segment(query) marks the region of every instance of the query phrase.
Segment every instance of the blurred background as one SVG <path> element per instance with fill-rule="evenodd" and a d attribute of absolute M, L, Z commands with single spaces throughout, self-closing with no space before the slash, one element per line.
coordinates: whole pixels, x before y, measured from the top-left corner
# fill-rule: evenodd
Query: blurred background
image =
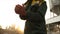
<path fill-rule="evenodd" d="M 15 13 L 14 9 L 17 4 L 21 4 L 20 5 L 24 4 L 27 0 L 0 0 L 0 34 L 24 34 L 24 30 L 25 20 L 21 20 L 19 17 L 19 15 Z M 45 0 L 47 3 L 48 8 L 45 16 L 46 22 L 47 34 L 60 34 L 60 0 Z"/>
<path fill-rule="evenodd" d="M 47 33 L 48 34 L 60 34 L 60 0 L 49 0 L 49 4 L 50 14 L 50 18 L 46 20 Z"/>

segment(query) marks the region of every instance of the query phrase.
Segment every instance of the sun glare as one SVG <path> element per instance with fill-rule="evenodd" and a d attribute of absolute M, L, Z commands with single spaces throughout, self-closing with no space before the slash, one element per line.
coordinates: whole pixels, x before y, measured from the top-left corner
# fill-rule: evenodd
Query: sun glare
<path fill-rule="evenodd" d="M 19 30 L 24 31 L 25 22 L 24 24 L 24 22 L 22 23 L 18 23 L 16 24 L 16 28 Z"/>
<path fill-rule="evenodd" d="M 25 22 L 20 20 L 19 16 L 15 13 L 14 9 L 17 4 L 21 4 L 21 5 L 27 1 L 28 0 L 8 0 L 4 1 L 6 0 L 1 0 L 0 3 L 0 10 L 1 8 L 0 13 L 0 25 L 1 25 L 3 29 L 7 29 L 5 28 L 9 26 L 12 24 L 15 24 L 16 28 L 17 28 L 22 31 L 24 30 L 24 26 Z M 14 22 L 15 22 L 16 23 L 14 23 Z"/>

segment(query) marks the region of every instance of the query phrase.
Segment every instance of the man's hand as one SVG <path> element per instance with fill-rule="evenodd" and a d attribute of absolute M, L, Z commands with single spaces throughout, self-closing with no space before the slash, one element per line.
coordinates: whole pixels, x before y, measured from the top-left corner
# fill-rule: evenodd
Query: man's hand
<path fill-rule="evenodd" d="M 16 14 L 25 15 L 26 15 L 25 8 L 24 7 L 20 5 L 16 5 L 15 10 Z"/>

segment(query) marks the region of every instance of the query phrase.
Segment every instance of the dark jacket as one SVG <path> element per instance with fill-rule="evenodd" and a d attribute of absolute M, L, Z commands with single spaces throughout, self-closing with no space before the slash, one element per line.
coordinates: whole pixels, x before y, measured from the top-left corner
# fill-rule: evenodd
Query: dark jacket
<path fill-rule="evenodd" d="M 32 5 L 34 6 L 28 5 L 30 6 L 26 7 L 26 16 L 21 16 L 20 14 L 20 18 L 24 20 L 26 20 L 25 27 L 24 34 L 47 34 L 45 24 L 45 16 L 47 8 L 46 2 L 44 2 L 39 6 L 38 4 Z"/>

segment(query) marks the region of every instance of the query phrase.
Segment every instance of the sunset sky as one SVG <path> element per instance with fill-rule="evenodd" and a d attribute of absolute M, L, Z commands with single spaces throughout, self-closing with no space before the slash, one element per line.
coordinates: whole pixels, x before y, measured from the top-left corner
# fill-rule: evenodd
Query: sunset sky
<path fill-rule="evenodd" d="M 19 15 L 14 12 L 14 9 L 17 4 L 20 4 L 21 5 L 27 1 L 25 0 L 0 0 L 0 26 L 1 24 L 2 28 L 6 28 L 4 27 L 8 26 L 12 24 L 16 24 L 16 28 L 17 27 L 19 26 L 21 30 L 22 29 L 23 30 L 25 22 L 25 20 L 21 20 L 19 17 Z M 47 2 L 48 7 L 46 15 L 46 19 L 50 18 L 49 6 L 49 2 L 50 1 L 46 0 Z"/>

